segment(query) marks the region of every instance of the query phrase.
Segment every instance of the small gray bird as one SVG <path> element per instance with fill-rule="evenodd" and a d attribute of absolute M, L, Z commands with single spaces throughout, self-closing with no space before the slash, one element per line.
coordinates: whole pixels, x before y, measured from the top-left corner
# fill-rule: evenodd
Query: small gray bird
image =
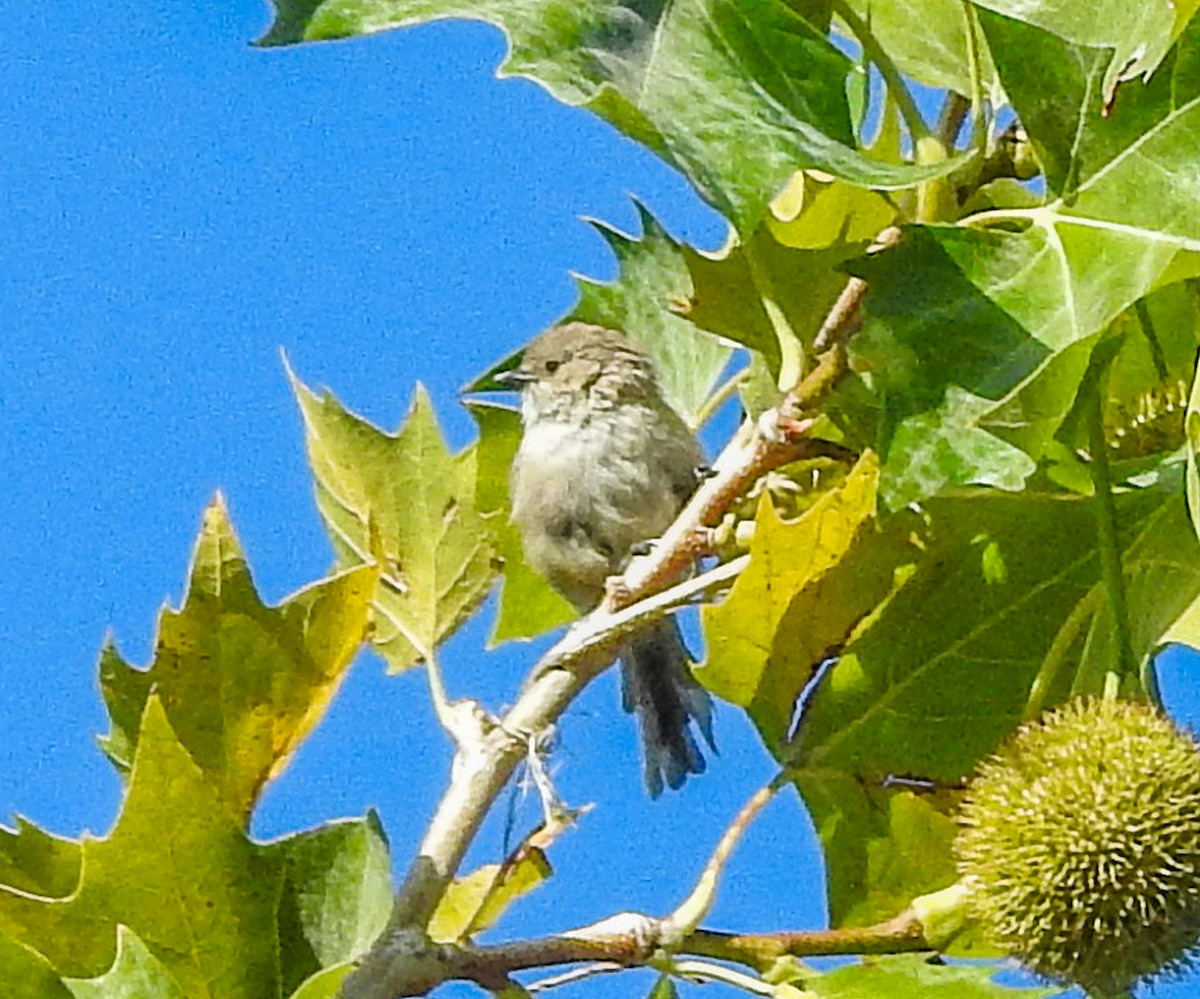
<path fill-rule="evenodd" d="M 596 607 L 604 596 L 606 579 L 622 571 L 635 547 L 662 534 L 695 489 L 704 458 L 697 442 L 677 413 L 663 399 L 649 358 L 621 333 L 593 325 L 574 321 L 545 331 L 528 345 L 518 366 L 499 379 L 520 388 L 524 432 L 511 472 L 512 518 L 522 532 L 527 560 L 582 612 Z M 706 766 L 690 727 L 693 720 L 713 748 L 711 699 L 691 676 L 689 658 L 673 617 L 659 620 L 631 637 L 623 651 L 623 706 L 640 717 L 646 787 L 655 798 L 665 785 L 680 788 L 689 773 L 702 773 Z"/>

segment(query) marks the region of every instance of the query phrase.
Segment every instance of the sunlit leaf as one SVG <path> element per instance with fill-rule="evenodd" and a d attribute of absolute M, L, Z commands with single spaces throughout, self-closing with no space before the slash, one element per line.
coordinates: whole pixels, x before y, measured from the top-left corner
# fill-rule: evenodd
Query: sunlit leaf
<path fill-rule="evenodd" d="M 271 843 L 266 849 L 282 863 L 284 878 L 279 906 L 280 966 L 285 994 L 314 972 L 360 957 L 385 928 L 392 904 L 391 866 L 386 840 L 378 815 L 372 811 L 364 819 L 340 820 Z"/>
<path fill-rule="evenodd" d="M 869 925 L 889 919 L 903 911 L 914 897 L 950 886 L 958 877 L 950 850 L 957 828 L 951 813 L 957 804 L 957 796 L 937 787 L 919 786 L 917 792 L 902 782 L 867 785 L 857 775 L 831 768 L 805 767 L 798 773 L 797 784 L 810 811 L 831 877 L 829 888 L 833 922 L 844 925 Z"/>
<path fill-rule="evenodd" d="M 1060 994 L 1062 990 L 1056 987 L 1035 987 L 1017 988 L 991 980 L 1002 967 L 997 965 L 950 965 L 929 954 L 898 954 L 864 958 L 861 963 L 836 969 L 805 982 L 807 988 L 820 999 L 879 999 L 885 995 L 889 999 L 1043 999 Z"/>
<path fill-rule="evenodd" d="M 849 7 L 869 25 L 872 34 L 904 73 L 928 87 L 953 90 L 961 94 L 970 94 L 972 90 L 967 58 L 965 10 L 962 0 L 922 0 L 920 4 L 899 0 L 848 0 Z M 995 72 L 988 59 L 985 45 L 982 81 L 988 94 L 996 95 Z M 853 38 L 853 33 L 843 27 L 842 33 Z"/>
<path fill-rule="evenodd" d="M 142 672 L 125 662 L 111 643 L 103 650 L 100 663 L 101 685 L 112 719 L 112 728 L 102 745 L 120 769 L 128 769 L 136 750 L 139 725 L 150 690 L 154 690 L 188 752 L 222 794 L 233 815 L 244 821 L 267 780 L 281 772 L 295 749 L 324 714 L 364 637 L 378 572 L 372 567 L 359 567 L 310 585 L 273 608 L 260 602 L 246 560 L 220 497 L 208 507 L 194 552 L 183 607 L 161 612 L 151 667 Z"/>
<path fill-rule="evenodd" d="M 91 979 L 73 979 L 66 982 L 75 999 L 149 999 L 152 995 L 156 999 L 186 999 L 186 994 L 165 966 L 127 926 L 119 926 L 117 936 L 117 954 L 113 966 L 102 975 Z"/>
<path fill-rule="evenodd" d="M 840 197 L 835 193 L 843 188 L 801 178 L 798 194 L 795 182 L 774 205 L 782 217 L 758 227 L 751 236 L 742 239 L 732 234 L 724 247 L 715 253 L 685 250 L 693 288 L 688 315 L 696 324 L 757 351 L 773 377 L 778 378 L 784 357 L 795 353 L 800 344 L 807 348 L 849 278 L 840 265 L 863 252 L 882 226 L 874 228 L 876 206 L 872 192 L 859 190 L 856 196 Z M 796 342 L 783 342 L 763 303 L 769 297 L 778 307 Z M 826 201 L 804 197 L 814 191 L 830 196 Z"/>
<path fill-rule="evenodd" d="M 883 547 L 886 538 L 911 539 L 895 555 L 898 585 L 882 594 L 809 699 L 794 743 L 784 755 L 801 763 L 800 781 L 818 827 L 837 839 L 837 855 L 827 858 L 831 912 L 835 922 L 882 919 L 869 844 L 890 833 L 879 824 L 898 777 L 928 782 L 932 788 L 953 788 L 1024 717 L 1036 678 L 1044 708 L 1075 692 L 1098 693 L 1106 670 L 1120 670 L 1118 645 L 1102 583 L 1093 503 L 1085 497 L 1015 497 L 985 492 L 927 503 L 925 513 L 892 516 L 880 536 L 864 535 L 860 559 Z M 1117 513 L 1135 657 L 1142 659 L 1157 649 L 1200 594 L 1200 553 L 1185 515 L 1176 479 L 1166 478 L 1156 487 L 1118 494 Z M 781 626 L 799 628 L 839 611 L 828 604 L 839 590 L 831 586 L 824 593 L 799 592 Z M 858 577 L 853 558 L 829 574 L 829 579 Z M 941 884 L 911 884 L 911 894 L 941 888 Z M 895 886 L 882 897 L 894 903 L 904 892 Z M 1127 693 L 1139 692 L 1138 677 L 1129 677 Z"/>
<path fill-rule="evenodd" d="M 904 187 L 955 168 L 955 162 L 922 167 L 893 165 L 869 159 L 854 148 L 844 83 L 851 63 L 824 35 L 783 0 L 689 0 L 615 4 L 600 0 L 531 0 L 518 4 L 497 0 L 276 0 L 276 21 L 260 44 L 276 45 L 370 33 L 444 18 L 467 17 L 501 26 L 510 41 L 510 53 L 500 72 L 536 79 L 565 103 L 587 107 L 682 171 L 704 198 L 748 233 L 779 186 L 797 168 L 814 167 L 867 187 Z"/>
<path fill-rule="evenodd" d="M 765 493 L 759 505 L 750 563 L 723 602 L 702 609 L 709 658 L 695 673 L 702 683 L 723 698 L 748 710 L 769 744 L 778 744 L 785 736 L 797 695 L 821 662 L 845 641 L 855 623 L 872 605 L 855 606 L 854 601 L 824 601 L 813 595 L 824 591 L 827 573 L 843 560 L 874 515 L 878 465 L 872 455 L 863 459 L 841 487 L 823 496 L 803 516 L 791 523 L 781 520 Z M 828 608 L 830 614 L 810 617 L 802 630 L 782 629 L 781 624 L 793 603 L 803 592 L 809 604 Z"/>
<path fill-rule="evenodd" d="M 593 223 L 612 249 L 619 263 L 619 276 L 614 282 L 600 283 L 579 277 L 580 300 L 567 317 L 624 331 L 651 355 L 665 398 L 689 424 L 695 427 L 696 417 L 729 359 L 731 349 L 676 312 L 679 305 L 692 297 L 692 282 L 687 263 L 693 252 L 675 241 L 643 206 L 637 205 L 643 231 L 640 238 L 631 237 L 599 222 Z"/>
<path fill-rule="evenodd" d="M 1077 45 L 1109 49 L 1100 68 L 1105 92 L 1110 91 L 1120 81 L 1151 74 L 1166 54 L 1175 33 L 1176 12 L 1174 3 L 1129 3 L 1122 0 L 1098 0 L 1084 4 L 1063 3 L 1058 0 L 976 0 L 979 6 L 1041 28 L 1045 34 L 1058 36 Z"/>
<path fill-rule="evenodd" d="M 441 942 L 452 942 L 489 928 L 513 902 L 536 888 L 553 873 L 543 850 L 526 850 L 515 863 L 485 865 L 454 881 L 443 896 L 428 928 L 432 939 Z"/>
<path fill-rule="evenodd" d="M 51 898 L 65 898 L 75 889 L 80 875 L 81 850 L 78 842 L 49 834 L 27 820 L 17 817 L 15 831 L 0 826 L 0 884 L 22 891 Z"/>
<path fill-rule="evenodd" d="M 382 576 L 375 597 L 375 626 L 371 641 L 394 671 L 411 666 L 456 630 L 486 596 L 494 575 L 489 528 L 475 508 L 476 454 L 473 446 L 454 456 L 447 450 L 426 393 L 419 386 L 409 413 L 397 435 L 389 435 L 342 407 L 329 391 L 319 396 L 293 376 L 292 382 L 305 422 L 309 458 L 315 479 L 318 505 L 343 566 L 382 561 Z"/>
<path fill-rule="evenodd" d="M 46 959 L 35 950 L 0 932 L 0 981 L 4 982 L 6 999 L 72 999 L 73 994 Z"/>
<path fill-rule="evenodd" d="M 855 369 L 880 398 L 886 414 L 879 446 L 885 458 L 885 488 L 897 503 L 936 494 L 943 486 L 982 483 L 1019 487 L 1074 404 L 1096 334 L 1145 293 L 1172 258 L 1176 248 L 1125 233 L 1082 227 L 1050 227 L 1017 233 L 949 227 L 911 228 L 898 248 L 853 261 L 846 266 L 870 282 L 866 327 L 853 343 Z M 940 461 L 926 466 L 920 477 L 911 473 L 911 453 L 931 430 L 944 439 L 953 427 Z M 947 452 L 972 439 L 971 460 L 957 460 Z M 977 428 L 1015 445 L 1009 449 L 978 434 Z M 898 436 L 903 446 L 892 450 Z"/>
<path fill-rule="evenodd" d="M 347 962 L 322 970 L 309 977 L 292 993 L 289 999 L 334 999 L 338 996 L 342 983 L 357 966 L 352 962 Z"/>
<path fill-rule="evenodd" d="M 76 891 L 66 899 L 46 899 L 0 887 L 0 930 L 44 955 L 62 975 L 92 979 L 111 970 L 117 957 L 117 926 L 126 925 L 151 950 L 186 995 L 209 995 L 212 983 L 220 981 L 222 997 L 252 999 L 278 993 L 278 953 L 270 941 L 277 939 L 276 913 L 282 880 L 281 864 L 247 839 L 219 792 L 175 736 L 160 698 L 152 696 L 147 702 L 124 803 L 116 825 L 105 839 L 83 841 L 82 877 Z"/>
<path fill-rule="evenodd" d="M 1074 44 L 1029 24 L 982 10 L 979 16 L 1008 93 L 1045 167 L 1049 189 L 1065 199 L 1032 216 L 1038 224 L 1064 232 L 1080 227 L 1123 236 L 1127 245 L 1200 245 L 1200 166 L 1194 154 L 1200 135 L 1200 23 L 1191 23 L 1167 58 L 1148 81 L 1136 80 L 1122 84 L 1109 110 L 1103 84 L 1109 50 Z M 1147 11 L 1157 7 L 1170 18 L 1167 5 L 1119 3 L 1123 10 Z M 1075 8 L 1088 23 L 1111 28 L 1091 11 Z"/>

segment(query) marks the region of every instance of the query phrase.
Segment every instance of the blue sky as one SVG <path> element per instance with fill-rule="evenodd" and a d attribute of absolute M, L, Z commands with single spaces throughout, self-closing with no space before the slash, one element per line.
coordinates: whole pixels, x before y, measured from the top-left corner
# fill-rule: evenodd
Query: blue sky
<path fill-rule="evenodd" d="M 678 236 L 714 248 L 724 227 L 664 165 L 587 114 L 561 106 L 530 82 L 494 80 L 504 40 L 482 25 L 445 24 L 340 44 L 260 52 L 248 44 L 268 26 L 267 6 L 240 1 L 106 4 L 24 4 L 7 11 L 0 46 L 0 127 L 9 140 L 0 159 L 0 304 L 0 463 L 6 478 L 0 497 L 0 820 L 19 813 L 60 834 L 105 833 L 119 808 L 119 783 L 93 742 L 108 727 L 96 685 L 95 655 L 110 628 L 127 659 L 147 661 L 159 606 L 178 602 L 202 509 L 217 488 L 224 491 L 263 596 L 272 603 L 325 572 L 332 558 L 311 497 L 299 417 L 283 372 L 280 350 L 307 383 L 330 386 L 348 406 L 388 428 L 399 423 L 417 377 L 428 384 L 451 439 L 461 445 L 471 432 L 454 390 L 569 309 L 575 298 L 570 271 L 611 277 L 612 257 L 581 215 L 634 226 L 633 192 Z M 501 928 L 512 935 L 561 929 L 624 909 L 667 910 L 687 889 L 727 820 L 772 770 L 743 720 L 727 709 L 717 719 L 722 752 L 706 777 L 652 804 L 641 792 L 633 724 L 619 711 L 613 676 L 596 683 L 564 719 L 558 765 L 565 798 L 598 807 L 554 849 L 558 878 L 524 903 Z M 362 658 L 327 721 L 263 801 L 253 831 L 266 838 L 378 806 L 400 862 L 411 852 L 444 779 L 450 748 L 430 719 L 423 677 L 386 678 L 377 659 Z M 823 919 L 822 882 L 807 818 L 792 796 L 781 796 L 762 817 L 734 862 L 711 923 L 725 928 L 816 927 Z M 537 647 L 481 655 L 488 614 L 449 645 L 444 660 L 452 695 L 475 695 L 496 708 L 510 698 Z M 1167 669 L 1164 687 L 1186 721 L 1200 719 L 1200 697 L 1180 664 Z M 496 860 L 502 848 L 503 815 L 489 823 L 472 859 Z M 625 977 L 585 985 L 571 994 L 631 994 Z M 614 863 L 614 842 L 638 849 Z"/>

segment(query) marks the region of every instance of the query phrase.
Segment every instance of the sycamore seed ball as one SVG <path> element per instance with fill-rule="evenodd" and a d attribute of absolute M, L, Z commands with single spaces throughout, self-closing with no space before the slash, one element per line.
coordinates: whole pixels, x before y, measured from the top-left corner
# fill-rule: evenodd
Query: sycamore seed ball
<path fill-rule="evenodd" d="M 969 787 L 955 848 L 960 872 L 971 890 L 972 912 L 995 945 L 1048 979 L 1081 984 L 1094 995 L 1119 994 L 1140 980 L 1186 970 L 1200 938 L 1200 747 L 1151 706 L 1138 702 L 1088 699 L 1072 702 L 1021 728 L 979 771 Z"/>

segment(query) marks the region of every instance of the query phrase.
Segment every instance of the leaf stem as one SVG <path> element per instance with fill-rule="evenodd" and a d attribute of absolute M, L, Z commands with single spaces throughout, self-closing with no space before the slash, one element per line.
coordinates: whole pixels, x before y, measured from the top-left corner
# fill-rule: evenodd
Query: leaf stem
<path fill-rule="evenodd" d="M 699 981 L 709 981 L 730 986 L 751 994 L 767 997 L 775 996 L 776 990 L 774 985 L 759 978 L 734 969 L 699 960 L 673 960 L 650 962 L 654 968 L 672 976 Z"/>
<path fill-rule="evenodd" d="M 1159 380 L 1164 383 L 1168 380 L 1170 373 L 1163 348 L 1157 334 L 1154 322 L 1147 305 L 1145 299 L 1139 299 L 1133 306 L 1142 332 L 1147 342 L 1150 354 Z"/>
<path fill-rule="evenodd" d="M 1099 590 L 1093 590 L 1078 603 L 1060 628 L 1044 658 L 1040 669 L 1031 686 L 1022 721 L 1032 721 L 1042 713 L 1051 690 L 1060 676 L 1068 654 L 1087 623 L 1093 618 L 1100 595 Z"/>
<path fill-rule="evenodd" d="M 1134 656 L 1123 569 L 1118 537 L 1116 512 L 1108 456 L 1108 444 L 1104 433 L 1101 383 L 1109 358 L 1101 362 L 1094 361 L 1082 387 L 1083 417 L 1088 428 L 1092 478 L 1095 490 L 1094 503 L 1102 576 L 1113 620 L 1118 649 L 1118 659 L 1115 681 L 1118 691 L 1124 678 L 1138 676 L 1137 663 Z M 1105 678 L 1104 695 L 1111 698 L 1114 675 L 1111 669 Z"/>
<path fill-rule="evenodd" d="M 963 5 L 965 24 L 965 39 L 971 92 L 970 96 L 971 108 L 971 132 L 970 149 L 984 150 L 987 140 L 987 125 L 985 111 L 985 98 L 982 77 L 982 62 L 979 41 L 979 29 L 978 22 L 973 6 L 964 0 Z"/>
<path fill-rule="evenodd" d="M 691 429 L 697 430 L 703 427 L 715 414 L 739 389 L 749 378 L 750 371 L 748 367 L 736 372 L 710 394 L 697 411 Z"/>
<path fill-rule="evenodd" d="M 901 74 L 889 54 L 877 41 L 866 22 L 843 0 L 832 0 L 831 9 L 850 29 L 861 46 L 865 55 L 877 66 L 904 119 L 915 148 L 919 141 L 930 136 L 929 128 L 923 118 L 912 94 L 905 83 Z"/>

